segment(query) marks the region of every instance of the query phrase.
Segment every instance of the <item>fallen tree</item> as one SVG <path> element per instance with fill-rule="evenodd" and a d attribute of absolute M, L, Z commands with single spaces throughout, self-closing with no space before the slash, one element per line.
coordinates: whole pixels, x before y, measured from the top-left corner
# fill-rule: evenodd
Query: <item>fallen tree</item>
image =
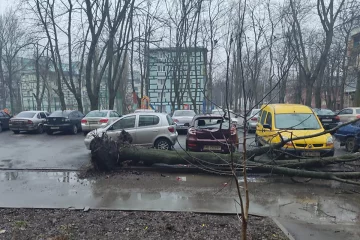
<path fill-rule="evenodd" d="M 148 166 L 158 163 L 172 165 L 176 165 L 180 164 L 187 165 L 191 165 L 202 169 L 206 171 L 229 175 L 232 174 L 230 165 L 233 164 L 237 170 L 243 169 L 244 156 L 246 156 L 246 168 L 255 171 L 264 172 L 283 175 L 291 177 L 297 177 L 312 178 L 334 180 L 346 183 L 360 185 L 355 179 L 360 179 L 360 172 L 356 171 L 346 172 L 315 171 L 314 168 L 320 168 L 331 165 L 338 164 L 344 165 L 353 162 L 360 161 L 360 153 L 349 154 L 341 156 L 321 158 L 304 158 L 284 160 L 274 160 L 276 159 L 265 160 L 259 159 L 255 157 L 274 151 L 279 151 L 287 142 L 296 140 L 309 138 L 325 134 L 334 132 L 340 127 L 355 122 L 354 121 L 340 125 L 333 129 L 316 134 L 307 136 L 284 140 L 280 143 L 266 146 L 247 151 L 245 155 L 241 153 L 225 154 L 218 154 L 206 152 L 168 151 L 138 147 L 131 144 L 132 140 L 130 135 L 124 130 L 115 142 L 104 133 L 101 137 L 95 136 L 93 141 L 92 156 L 92 162 L 96 169 L 108 171 L 120 167 L 126 162 L 131 162 L 131 164 L 137 164 L 140 162 Z"/>

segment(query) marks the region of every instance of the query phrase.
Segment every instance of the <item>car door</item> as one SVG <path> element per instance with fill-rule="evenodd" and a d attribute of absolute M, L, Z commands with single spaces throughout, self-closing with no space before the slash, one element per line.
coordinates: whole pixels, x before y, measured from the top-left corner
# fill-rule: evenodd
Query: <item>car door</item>
<path fill-rule="evenodd" d="M 145 115 L 139 115 L 139 119 L 136 134 L 137 140 L 137 144 L 146 145 L 150 145 L 151 147 L 154 143 L 154 142 L 157 137 L 161 132 L 162 128 L 160 124 L 160 119 L 158 116 L 154 115 L 147 115 L 143 114 Z"/>
<path fill-rule="evenodd" d="M 256 126 L 256 134 L 259 138 L 259 139 L 262 143 L 266 140 L 264 139 L 265 135 L 264 133 L 265 133 L 263 125 L 264 125 L 266 119 L 267 111 L 263 110 L 262 112 L 261 110 L 261 117 L 260 115 L 259 121 Z"/>
<path fill-rule="evenodd" d="M 353 114 L 353 110 L 351 109 L 345 109 L 341 110 L 338 114 L 339 118 L 340 118 L 340 122 L 344 122 L 342 123 L 348 122 L 351 117 L 351 114 Z"/>
<path fill-rule="evenodd" d="M 46 116 L 45 112 L 41 112 L 39 113 L 40 115 L 40 121 L 43 125 L 45 123 L 46 119 L 47 116 Z"/>
<path fill-rule="evenodd" d="M 106 132 L 109 137 L 115 140 L 117 139 L 120 134 L 122 130 L 124 130 L 129 133 L 132 137 L 133 141 L 132 142 L 133 144 L 137 144 L 136 131 L 135 125 L 136 121 L 136 115 L 132 115 L 120 119 L 111 125 Z"/>
<path fill-rule="evenodd" d="M 265 141 L 270 144 L 273 140 L 275 136 L 277 136 L 276 132 L 274 131 L 273 120 L 273 114 L 271 112 L 267 112 L 267 113 L 264 124 L 266 124 L 270 126 L 270 129 L 266 128 L 263 128 L 263 137 L 264 141 Z"/>
<path fill-rule="evenodd" d="M 2 126 L 5 130 L 5 128 L 8 129 L 9 127 L 9 125 L 10 115 L 9 115 L 3 111 L 1 111 L 0 114 L 0 121 L 2 122 Z"/>

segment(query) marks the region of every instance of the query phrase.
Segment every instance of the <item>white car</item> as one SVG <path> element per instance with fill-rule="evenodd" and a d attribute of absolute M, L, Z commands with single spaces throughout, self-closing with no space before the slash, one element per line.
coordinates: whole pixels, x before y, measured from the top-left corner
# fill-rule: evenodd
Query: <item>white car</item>
<path fill-rule="evenodd" d="M 121 117 L 122 116 L 115 111 L 113 110 L 93 110 L 88 113 L 81 121 L 81 125 L 84 135 L 87 135 L 87 133 L 93 130 L 107 126 Z"/>
<path fill-rule="evenodd" d="M 176 130 L 176 125 L 170 116 L 162 113 L 141 112 L 126 115 L 120 118 L 106 127 L 94 130 L 88 133 L 84 141 L 86 148 L 90 150 L 92 149 L 92 141 L 96 135 L 99 136 L 106 132 L 109 137 L 113 139 L 117 139 L 123 129 L 132 136 L 132 144 L 137 145 L 154 147 L 154 148 L 166 150 L 170 150 L 176 142 L 178 137 L 178 134 Z"/>
<path fill-rule="evenodd" d="M 230 117 L 233 124 L 235 124 L 235 126 L 238 126 L 239 124 L 239 120 L 238 122 L 237 116 L 231 109 L 230 112 Z M 228 113 L 226 112 L 225 114 L 224 111 L 223 109 L 213 109 L 212 112 L 213 115 L 219 115 L 224 116 L 226 114 L 227 115 Z"/>

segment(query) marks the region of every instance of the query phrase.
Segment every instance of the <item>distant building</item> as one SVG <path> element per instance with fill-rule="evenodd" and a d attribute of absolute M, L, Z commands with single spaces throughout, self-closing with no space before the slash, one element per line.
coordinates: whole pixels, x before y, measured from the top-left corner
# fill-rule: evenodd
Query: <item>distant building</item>
<path fill-rule="evenodd" d="M 155 107 L 157 111 L 166 112 L 170 113 L 178 108 L 179 104 L 181 109 L 194 109 L 194 105 L 192 99 L 195 101 L 196 109 L 200 112 L 203 110 L 204 96 L 206 77 L 206 71 L 205 73 L 207 49 L 205 48 L 189 48 L 185 49 L 169 48 L 162 48 L 158 49 L 149 49 L 149 79 L 147 87 L 147 91 L 151 105 Z M 175 88 L 180 95 L 180 103 L 175 97 Z M 175 105 L 174 109 L 171 108 Z"/>

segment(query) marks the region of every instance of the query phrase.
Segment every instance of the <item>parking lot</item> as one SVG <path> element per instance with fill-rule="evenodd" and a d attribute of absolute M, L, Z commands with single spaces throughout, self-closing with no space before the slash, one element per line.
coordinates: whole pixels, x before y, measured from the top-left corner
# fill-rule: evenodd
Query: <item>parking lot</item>
<path fill-rule="evenodd" d="M 76 170 L 90 161 L 90 152 L 85 147 L 83 142 L 84 138 L 82 133 L 75 135 L 60 133 L 55 133 L 54 135 L 26 133 L 23 133 L 16 135 L 11 131 L 4 131 L 0 133 L 0 168 L 25 169 L 61 169 Z M 183 133 L 178 136 L 178 142 L 175 146 L 175 150 L 181 150 L 180 144 L 184 149 L 186 136 Z M 254 140 L 254 134 L 248 134 L 247 147 L 249 148 L 254 147 L 253 138 Z M 346 154 L 343 148 L 339 148 L 339 143 L 336 143 L 336 150 L 335 155 L 341 155 Z M 240 142 L 242 142 L 242 132 L 239 132 Z M 242 146 L 240 143 L 239 149 L 241 152 Z M 262 156 L 262 158 L 267 158 L 266 156 Z"/>

